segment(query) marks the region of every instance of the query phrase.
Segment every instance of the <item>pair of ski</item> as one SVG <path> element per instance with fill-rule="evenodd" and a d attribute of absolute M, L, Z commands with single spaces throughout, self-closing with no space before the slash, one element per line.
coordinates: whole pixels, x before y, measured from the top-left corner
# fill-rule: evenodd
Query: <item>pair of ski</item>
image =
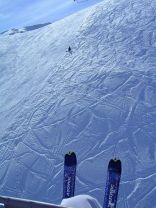
<path fill-rule="evenodd" d="M 118 193 L 120 180 L 121 176 L 121 161 L 116 159 L 112 159 L 109 161 L 107 173 L 107 178 L 105 192 L 103 208 L 116 208 L 117 200 Z M 75 182 L 76 172 L 77 160 L 76 155 L 74 152 L 70 152 L 66 154 L 65 153 L 64 162 L 64 173 L 63 192 L 63 198 L 69 198 L 74 196 L 75 188 Z"/>

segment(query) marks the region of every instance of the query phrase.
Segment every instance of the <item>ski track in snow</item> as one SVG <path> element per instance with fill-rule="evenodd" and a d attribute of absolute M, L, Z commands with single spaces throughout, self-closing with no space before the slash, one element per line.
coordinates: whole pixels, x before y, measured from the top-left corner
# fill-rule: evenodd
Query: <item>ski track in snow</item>
<path fill-rule="evenodd" d="M 0 194 L 56 203 L 60 202 L 62 195 L 63 161 L 63 155 L 69 150 L 75 151 L 78 156 L 78 165 L 76 187 L 76 194 L 89 194 L 97 198 L 102 205 L 103 201 L 107 165 L 110 158 L 115 154 L 122 160 L 123 168 L 118 204 L 119 208 L 131 208 L 156 207 L 156 178 L 155 174 L 156 170 L 156 89 L 156 1 L 146 0 L 118 0 L 107 0 L 102 3 L 57 22 L 37 30 L 13 34 L 5 33 L 0 35 L 0 120 L 1 124 L 0 149 Z M 70 44 L 72 51 L 72 55 L 65 52 Z"/>

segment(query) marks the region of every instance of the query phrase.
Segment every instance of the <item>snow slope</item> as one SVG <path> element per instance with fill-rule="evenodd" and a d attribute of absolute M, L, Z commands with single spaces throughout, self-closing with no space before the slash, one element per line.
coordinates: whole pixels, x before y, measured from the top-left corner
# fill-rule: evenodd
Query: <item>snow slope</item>
<path fill-rule="evenodd" d="M 89 194 L 97 198 L 102 205 L 103 199 L 107 165 L 110 158 L 114 155 L 120 157 L 123 163 L 123 171 L 118 204 L 119 208 L 156 208 L 156 202 L 156 135 L 156 20 L 156 0 L 107 0 L 99 4 L 55 23 L 38 29 L 22 33 L 16 32 L 12 36 L 9 32 L 0 35 L 0 133 L 0 194 L 56 203 L 61 202 L 63 169 L 63 154 L 69 150 L 73 150 L 77 152 L 79 164 L 77 174 L 76 194 Z M 65 52 L 70 44 L 73 54 Z"/>

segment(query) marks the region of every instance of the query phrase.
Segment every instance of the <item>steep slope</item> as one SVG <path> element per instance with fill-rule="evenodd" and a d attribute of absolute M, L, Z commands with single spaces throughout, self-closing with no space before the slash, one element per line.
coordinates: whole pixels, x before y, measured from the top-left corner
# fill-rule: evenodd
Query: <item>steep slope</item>
<path fill-rule="evenodd" d="M 0 184 L 1 194 L 47 201 L 52 202 L 59 202 L 61 198 L 63 169 L 63 154 L 69 150 L 77 151 L 79 164 L 77 174 L 76 194 L 89 194 L 96 197 L 102 204 L 106 174 L 106 168 L 109 160 L 114 154 L 121 158 L 123 165 L 122 185 L 120 190 L 118 206 L 139 208 L 146 207 L 154 208 L 156 204 L 155 174 L 156 170 L 155 140 L 156 130 L 156 37 L 155 29 L 156 25 L 156 1 L 146 0 L 118 0 L 107 0 L 97 5 L 60 21 L 37 30 L 12 35 L 6 34 L 0 35 L 0 115 L 1 129 L 0 148 Z M 72 50 L 72 54 L 65 52 L 70 44 Z"/>

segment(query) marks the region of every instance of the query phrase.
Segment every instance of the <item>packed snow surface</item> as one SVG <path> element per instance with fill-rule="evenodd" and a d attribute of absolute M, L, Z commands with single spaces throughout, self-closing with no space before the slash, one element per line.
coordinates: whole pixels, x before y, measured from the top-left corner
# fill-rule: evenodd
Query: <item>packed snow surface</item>
<path fill-rule="evenodd" d="M 76 185 L 76 194 L 88 194 L 96 198 L 102 204 L 103 200 L 107 166 L 110 159 L 115 155 L 122 160 L 122 176 L 118 204 L 118 208 L 156 208 L 156 202 L 156 67 L 156 0 L 106 0 L 101 3 L 57 22 L 38 29 L 34 28 L 24 32 L 16 31 L 9 31 L 0 35 L 0 149 L 0 194 L 5 195 L 57 203 L 61 202 L 62 192 L 63 164 L 63 154 L 70 150 L 75 151 L 78 157 L 78 165 Z M 72 54 L 66 52 L 70 44 Z"/>

